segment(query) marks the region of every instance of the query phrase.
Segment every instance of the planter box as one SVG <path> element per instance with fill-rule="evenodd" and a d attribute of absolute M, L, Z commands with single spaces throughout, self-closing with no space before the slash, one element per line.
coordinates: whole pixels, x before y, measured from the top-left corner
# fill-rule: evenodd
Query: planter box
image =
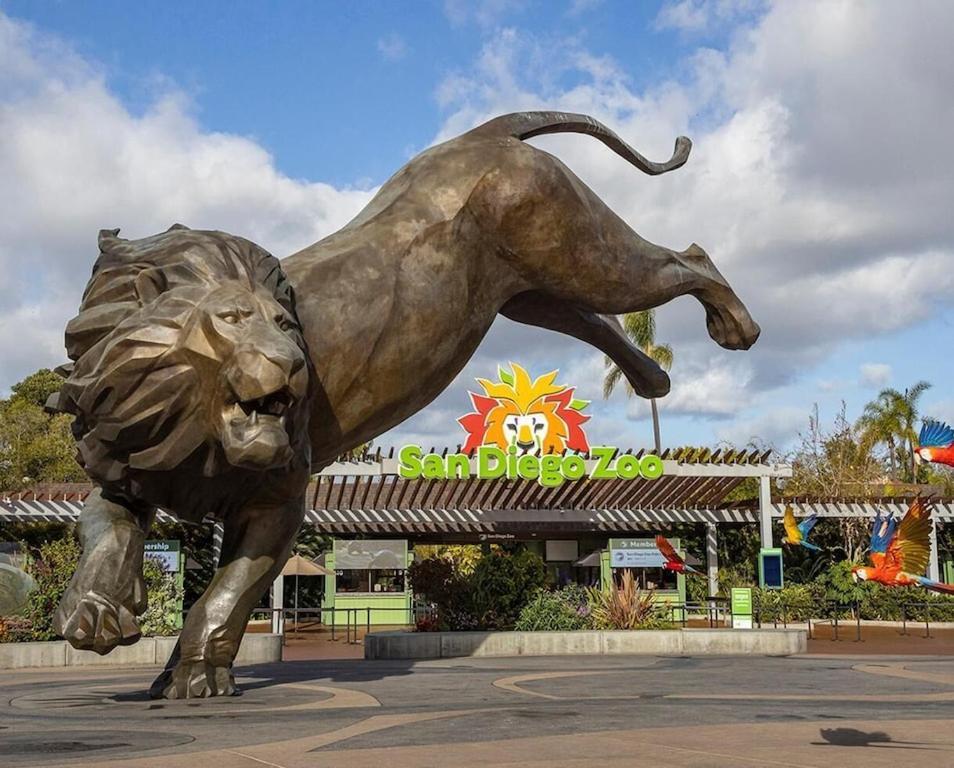
<path fill-rule="evenodd" d="M 778 656 L 805 653 L 807 649 L 807 632 L 802 629 L 733 630 L 727 629 L 679 629 L 675 630 L 536 632 L 453 632 L 435 633 L 389 632 L 371 633 L 364 638 L 365 659 L 421 659 L 444 658 L 622 654 L 664 656 L 699 655 L 747 655 Z"/>
<path fill-rule="evenodd" d="M 177 642 L 177 637 L 144 637 L 134 645 L 118 647 L 103 657 L 91 651 L 76 650 L 65 641 L 17 643 L 0 643 L 0 669 L 100 666 L 107 667 L 142 667 L 165 666 Z M 282 636 L 273 634 L 255 633 L 245 635 L 235 661 L 236 666 L 276 662 L 282 659 Z"/>

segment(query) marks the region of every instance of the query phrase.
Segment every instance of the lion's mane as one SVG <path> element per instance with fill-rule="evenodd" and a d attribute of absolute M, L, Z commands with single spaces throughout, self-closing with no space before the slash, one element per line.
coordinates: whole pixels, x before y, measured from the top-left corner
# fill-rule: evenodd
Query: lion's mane
<path fill-rule="evenodd" d="M 73 430 L 82 464 L 92 479 L 127 496 L 149 498 L 148 490 L 141 487 L 143 473 L 162 474 L 189 465 L 186 475 L 208 478 L 227 471 L 214 438 L 196 427 L 213 394 L 182 342 L 199 311 L 202 298 L 225 280 L 246 282 L 251 290 L 263 286 L 294 317 L 294 295 L 277 259 L 250 241 L 221 232 L 193 230 L 177 225 L 164 233 L 139 240 L 119 239 L 117 230 L 102 230 L 99 237 L 100 251 L 78 313 L 66 328 L 66 347 L 73 364 L 64 367 L 67 379 L 49 407 L 75 415 Z"/>

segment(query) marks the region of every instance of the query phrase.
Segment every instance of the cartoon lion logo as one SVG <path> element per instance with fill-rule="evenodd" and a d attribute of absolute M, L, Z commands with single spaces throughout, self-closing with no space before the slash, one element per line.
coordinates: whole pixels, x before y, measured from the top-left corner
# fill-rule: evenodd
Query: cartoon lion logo
<path fill-rule="evenodd" d="M 516 363 L 510 363 L 511 369 L 498 368 L 499 382 L 477 379 L 486 394 L 469 392 L 475 411 L 458 419 L 468 436 L 463 452 L 470 454 L 482 445 L 493 445 L 505 450 L 515 447 L 519 455 L 562 454 L 568 450 L 584 453 L 589 451 L 589 444 L 582 426 L 590 417 L 581 412 L 590 402 L 573 398 L 574 388 L 555 383 L 559 371 L 554 370 L 533 380 L 525 369 Z"/>
<path fill-rule="evenodd" d="M 201 484 L 230 473 L 230 486 L 241 493 L 241 470 L 284 470 L 296 459 L 307 460 L 306 420 L 309 371 L 306 354 L 289 287 L 276 259 L 249 241 L 223 233 L 198 231 L 177 227 L 154 237 L 128 242 L 109 229 L 100 233 L 100 254 L 77 317 L 67 325 L 67 350 L 74 361 L 67 379 L 51 407 L 76 415 L 73 426 L 82 464 L 93 479 L 121 495 L 141 499 L 192 519 L 190 499 L 202 498 L 194 484 L 168 482 L 173 469 Z M 206 507 L 195 513 L 216 512 Z"/>

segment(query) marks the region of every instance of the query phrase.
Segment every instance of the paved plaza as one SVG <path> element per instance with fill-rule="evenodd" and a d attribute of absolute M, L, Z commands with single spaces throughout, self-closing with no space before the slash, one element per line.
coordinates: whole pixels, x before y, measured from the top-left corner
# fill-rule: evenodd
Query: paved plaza
<path fill-rule="evenodd" d="M 357 659 L 293 661 L 239 670 L 243 696 L 209 700 L 151 701 L 143 693 L 156 670 L 77 670 L 0 672 L 0 763 L 5 768 L 33 766 L 110 766 L 114 768 L 256 768 L 265 765 L 286 768 L 402 768 L 406 766 L 869 766 L 954 766 L 954 658 L 815 655 L 787 658 L 570 657 L 448 660 L 421 662 L 368 662 Z"/>

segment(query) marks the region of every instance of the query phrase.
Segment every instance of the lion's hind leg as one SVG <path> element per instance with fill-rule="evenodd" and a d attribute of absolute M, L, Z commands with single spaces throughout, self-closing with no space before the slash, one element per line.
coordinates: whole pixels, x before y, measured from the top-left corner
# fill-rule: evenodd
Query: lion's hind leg
<path fill-rule="evenodd" d="M 615 315 L 655 308 L 683 295 L 692 295 L 705 306 L 709 336 L 728 349 L 746 349 L 756 342 L 760 328 L 704 250 L 694 244 L 682 252 L 654 244 L 639 235 L 559 160 L 531 149 L 515 156 L 506 174 L 488 174 L 481 180 L 468 202 L 468 210 L 497 241 L 501 260 L 514 270 L 528 289 L 535 289 L 591 312 Z"/>
<path fill-rule="evenodd" d="M 136 642 L 141 634 L 136 617 L 146 610 L 147 598 L 142 572 L 144 540 L 153 515 L 152 509 L 134 510 L 129 506 L 104 498 L 100 489 L 95 489 L 87 499 L 78 524 L 78 532 L 83 549 L 81 559 L 69 585 L 55 613 L 53 624 L 55 631 L 69 641 L 75 648 L 105 654 L 118 645 L 128 645 Z"/>

